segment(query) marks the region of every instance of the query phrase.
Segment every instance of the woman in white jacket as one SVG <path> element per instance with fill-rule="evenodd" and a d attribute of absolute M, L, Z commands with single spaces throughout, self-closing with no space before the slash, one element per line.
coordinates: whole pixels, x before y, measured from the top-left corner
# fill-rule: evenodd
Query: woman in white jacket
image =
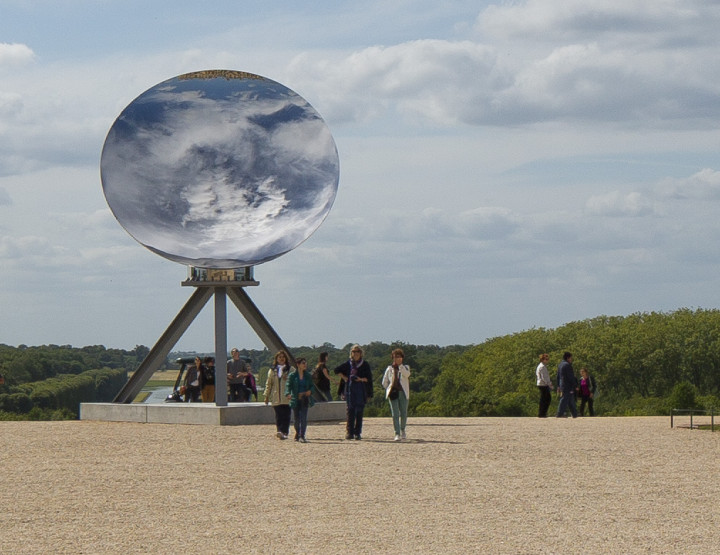
<path fill-rule="evenodd" d="M 402 349 L 394 349 L 391 354 L 392 360 L 392 364 L 387 367 L 382 380 L 382 384 L 386 391 L 386 397 L 390 404 L 395 434 L 394 441 L 400 441 L 406 438 L 407 409 L 410 392 L 409 385 L 409 377 L 411 373 L 409 366 L 403 364 L 404 356 Z"/>

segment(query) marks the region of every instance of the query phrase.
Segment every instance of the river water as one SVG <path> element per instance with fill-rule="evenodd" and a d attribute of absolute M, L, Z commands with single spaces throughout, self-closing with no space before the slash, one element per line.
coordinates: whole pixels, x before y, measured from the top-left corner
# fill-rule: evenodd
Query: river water
<path fill-rule="evenodd" d="M 150 391 L 150 395 L 145 399 L 144 403 L 163 403 L 167 397 L 171 394 L 173 389 L 172 386 L 165 386 L 161 387 L 158 387 L 151 390 L 142 390 L 145 391 Z"/>

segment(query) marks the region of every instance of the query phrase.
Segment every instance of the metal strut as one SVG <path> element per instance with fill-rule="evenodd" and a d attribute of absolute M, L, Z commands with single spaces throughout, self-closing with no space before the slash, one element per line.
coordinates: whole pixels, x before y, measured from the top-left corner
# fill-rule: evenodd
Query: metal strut
<path fill-rule="evenodd" d="M 290 363 L 295 366 L 295 360 L 288 348 L 241 286 L 222 286 L 207 283 L 199 286 L 149 353 L 114 399 L 113 403 L 131 403 L 144 386 L 165 360 L 173 347 L 197 316 L 213 294 L 215 295 L 215 331 L 216 371 L 224 375 L 227 353 L 226 296 L 230 298 L 243 316 L 267 348 L 273 352 L 284 350 L 288 355 Z M 216 406 L 227 406 L 227 391 L 216 387 Z"/>
<path fill-rule="evenodd" d="M 119 403 L 130 403 L 165 360 L 170 351 L 200 312 L 214 292 L 211 288 L 198 288 L 193 294 L 145 358 L 112 402 Z"/>

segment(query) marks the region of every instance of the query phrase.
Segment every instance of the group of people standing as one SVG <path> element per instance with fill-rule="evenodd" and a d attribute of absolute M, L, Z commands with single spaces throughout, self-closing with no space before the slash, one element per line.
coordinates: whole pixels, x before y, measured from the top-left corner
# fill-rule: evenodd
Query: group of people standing
<path fill-rule="evenodd" d="M 573 359 L 572 353 L 564 352 L 562 361 L 558 364 L 557 379 L 557 390 L 560 396 L 556 417 L 561 418 L 567 417 L 567 410 L 569 409 L 573 418 L 578 416 L 576 401 L 577 396 L 581 398 L 580 415 L 584 416 L 586 404 L 589 409 L 589 415 L 594 417 L 594 399 L 596 391 L 596 383 L 586 368 L 580 368 L 581 378 L 577 379 L 572 365 Z M 538 417 L 543 418 L 547 417 L 548 410 L 552 399 L 553 384 L 551 380 L 547 366 L 550 357 L 546 352 L 539 356 L 540 361 L 536 369 L 536 381 L 540 394 Z"/>
<path fill-rule="evenodd" d="M 211 355 L 203 358 L 196 356 L 193 366 L 189 367 L 184 378 L 183 392 L 186 402 L 215 402 L 216 377 L 215 360 Z M 241 358 L 238 348 L 232 348 L 231 353 L 231 359 L 227 361 L 226 366 L 228 394 L 228 400 L 235 402 L 244 402 L 249 401 L 254 397 L 257 402 L 257 390 L 256 381 L 249 363 Z"/>
<path fill-rule="evenodd" d="M 315 369 L 312 373 L 308 372 L 306 358 L 296 359 L 296 367 L 291 367 L 289 357 L 285 351 L 279 351 L 275 356 L 266 381 L 264 399 L 266 405 L 271 404 L 275 411 L 276 435 L 278 439 L 288 439 L 291 413 L 294 418 L 295 441 L 306 443 L 307 418 L 308 410 L 317 401 L 332 401 L 330 374 L 327 367 L 327 353 L 321 353 Z M 373 397 L 373 379 L 370 365 L 363 357 L 362 347 L 353 344 L 348 360 L 336 367 L 333 373 L 340 378 L 339 390 L 340 398 L 346 402 L 346 440 L 361 440 L 364 409 L 369 399 Z M 409 385 L 410 368 L 403 363 L 405 353 L 400 349 L 396 349 L 391 353 L 392 361 L 386 370 L 382 382 L 391 408 L 396 441 L 406 440 L 407 409 L 410 392 Z"/>

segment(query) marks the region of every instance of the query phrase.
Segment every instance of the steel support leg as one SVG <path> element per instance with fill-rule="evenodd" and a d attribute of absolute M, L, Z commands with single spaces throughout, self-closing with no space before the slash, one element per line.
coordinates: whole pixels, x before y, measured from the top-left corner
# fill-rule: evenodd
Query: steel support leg
<path fill-rule="evenodd" d="M 130 403 L 165 360 L 170 351 L 206 304 L 213 292 L 212 288 L 197 288 L 193 294 L 155 345 L 113 401 L 117 403 Z"/>
<path fill-rule="evenodd" d="M 227 406 L 228 402 L 227 379 L 226 369 L 227 357 L 227 321 L 226 298 L 226 290 L 223 286 L 214 288 L 215 314 L 215 358 L 216 362 L 215 367 L 215 402 L 216 406 Z"/>
<path fill-rule="evenodd" d="M 288 348 L 246 293 L 242 287 L 227 287 L 227 294 L 258 336 L 269 350 L 274 353 L 283 350 L 287 353 L 291 364 L 295 366 L 295 360 Z"/>

